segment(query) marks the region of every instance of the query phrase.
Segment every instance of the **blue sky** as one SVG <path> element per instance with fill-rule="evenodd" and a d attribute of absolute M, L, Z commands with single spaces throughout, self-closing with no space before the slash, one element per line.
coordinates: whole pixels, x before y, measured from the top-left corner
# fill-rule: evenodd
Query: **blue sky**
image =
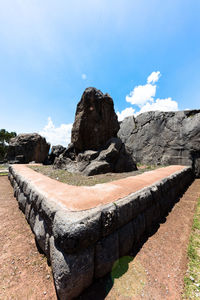
<path fill-rule="evenodd" d="M 157 0 L 70 0 L 28 0 L 0 0 L 0 102 L 1 112 L 0 127 L 20 133 L 31 132 L 41 132 L 53 144 L 66 144 L 70 137 L 71 124 L 74 120 L 76 106 L 85 88 L 91 85 L 110 94 L 114 101 L 116 111 L 121 119 L 129 114 L 137 114 L 150 109 L 173 110 L 178 110 L 199 108 L 200 48 L 200 0 L 169 0 L 165 1 Z"/>

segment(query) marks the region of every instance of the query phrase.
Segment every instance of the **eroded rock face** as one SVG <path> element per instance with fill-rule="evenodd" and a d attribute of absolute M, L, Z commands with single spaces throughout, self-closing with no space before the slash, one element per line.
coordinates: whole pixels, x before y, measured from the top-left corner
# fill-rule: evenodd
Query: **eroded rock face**
<path fill-rule="evenodd" d="M 52 146 L 50 154 L 49 154 L 47 163 L 49 164 L 53 164 L 55 160 L 56 157 L 60 157 L 58 156 L 64 152 L 67 149 L 61 145 L 55 145 L 57 146 Z"/>
<path fill-rule="evenodd" d="M 200 177 L 200 110 L 191 110 L 189 111 L 167 112 L 159 112 L 157 111 L 144 113 L 135 118 L 133 116 L 125 118 L 120 127 L 118 135 L 125 144 L 128 150 L 136 161 L 136 162 L 146 164 L 159 164 L 163 165 L 168 164 L 180 164 L 193 166 L 196 176 Z"/>
<path fill-rule="evenodd" d="M 32 133 L 34 134 L 21 134 L 16 137 L 11 139 L 9 145 L 7 157 L 7 160 L 11 162 L 22 163 L 28 163 L 34 161 L 38 163 L 43 163 L 47 157 L 49 151 L 50 145 L 47 143 L 45 138 L 36 133 Z"/>
<path fill-rule="evenodd" d="M 71 172 L 79 173 L 80 172 L 85 175 L 89 176 L 97 174 L 101 174 L 111 172 L 127 172 L 132 171 L 137 169 L 135 162 L 132 157 L 128 154 L 122 141 L 118 138 L 112 138 L 108 140 L 104 148 L 98 151 L 91 150 L 87 150 L 78 154 L 74 160 L 69 157 L 69 153 L 66 149 L 57 159 L 56 157 L 54 165 L 57 168 L 61 168 Z"/>
<path fill-rule="evenodd" d="M 104 146 L 109 139 L 116 136 L 119 129 L 119 125 L 117 117 L 114 110 L 114 106 L 112 98 L 108 94 L 104 94 L 100 91 L 95 88 L 87 88 L 84 92 L 79 103 L 78 103 L 76 112 L 75 121 L 73 125 L 72 132 L 71 143 L 73 143 L 76 153 L 82 152 L 86 150 L 99 150 L 103 146 Z"/>
<path fill-rule="evenodd" d="M 112 172 L 126 172 L 136 170 L 136 165 L 132 157 L 127 152 L 125 146 L 119 138 L 117 138 L 117 133 L 119 129 L 119 125 L 117 117 L 114 110 L 113 99 L 107 94 L 104 95 L 101 91 L 94 88 L 87 88 L 84 92 L 79 103 L 78 103 L 76 112 L 75 121 L 73 125 L 72 132 L 71 143 L 68 147 L 59 157 L 55 158 L 54 167 L 64 169 L 70 172 L 74 172 L 81 173 L 87 176 Z"/>

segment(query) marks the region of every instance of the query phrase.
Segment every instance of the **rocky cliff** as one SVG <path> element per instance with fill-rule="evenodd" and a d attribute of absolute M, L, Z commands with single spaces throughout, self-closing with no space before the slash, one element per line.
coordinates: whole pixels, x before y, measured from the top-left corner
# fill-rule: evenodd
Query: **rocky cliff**
<path fill-rule="evenodd" d="M 162 112 L 154 111 L 141 114 L 135 118 L 133 116 L 125 118 L 121 124 L 118 134 L 119 138 L 124 142 L 128 151 L 136 161 L 137 163 L 162 165 L 175 164 L 180 164 L 192 166 L 197 176 L 200 177 L 200 110 L 187 110 L 189 111 L 167 112 Z"/>

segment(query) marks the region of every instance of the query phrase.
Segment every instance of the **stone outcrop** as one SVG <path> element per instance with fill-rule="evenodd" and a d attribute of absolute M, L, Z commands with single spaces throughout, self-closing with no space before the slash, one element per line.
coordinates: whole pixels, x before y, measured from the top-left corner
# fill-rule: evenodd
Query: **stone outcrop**
<path fill-rule="evenodd" d="M 111 172 L 127 172 L 132 171 L 137 169 L 134 161 L 131 156 L 127 152 L 125 146 L 119 138 L 112 138 L 106 143 L 105 147 L 98 151 L 92 150 L 88 150 L 81 152 L 76 156 L 73 152 L 68 149 L 66 150 L 57 158 L 55 160 L 54 167 L 64 169 L 70 172 L 80 172 L 83 174 L 88 176 L 97 174 L 101 174 Z"/>
<path fill-rule="evenodd" d="M 28 163 L 33 161 L 39 163 L 43 163 L 47 157 L 49 151 L 50 145 L 47 143 L 45 138 L 36 133 L 31 133 L 33 134 L 21 134 L 16 137 L 11 139 L 9 143 L 8 151 L 7 156 L 7 160 L 12 163 Z"/>
<path fill-rule="evenodd" d="M 200 175 L 200 110 L 187 110 L 189 111 L 167 112 L 162 112 L 154 111 L 141 114 L 135 118 L 132 116 L 125 118 L 120 127 L 118 135 L 125 144 L 129 152 L 136 161 L 137 163 L 162 165 L 175 164 L 179 164 L 192 166 L 198 178 Z"/>
<path fill-rule="evenodd" d="M 59 157 L 66 149 L 66 148 L 61 145 L 55 145 L 57 146 L 52 146 L 51 151 L 46 162 L 44 163 L 49 164 L 53 164 L 55 160 L 55 158 Z"/>
<path fill-rule="evenodd" d="M 73 143 L 76 152 L 81 152 L 89 149 L 92 150 L 97 150 L 101 147 L 105 145 L 109 139 L 116 136 L 119 129 L 119 125 L 117 117 L 114 110 L 114 106 L 112 98 L 108 94 L 104 94 L 99 90 L 90 87 L 85 90 L 82 96 L 80 101 L 77 106 L 74 125 L 73 123 L 71 142 Z"/>
<path fill-rule="evenodd" d="M 125 146 L 117 135 L 119 128 L 118 120 L 114 110 L 113 100 L 108 94 L 104 94 L 100 91 L 94 88 L 87 88 L 84 92 L 79 103 L 78 103 L 76 112 L 75 121 L 72 130 L 71 143 L 65 151 L 60 156 L 55 158 L 54 165 L 55 168 L 61 168 L 71 172 L 80 172 L 85 175 L 89 176 L 90 175 L 101 174 L 111 172 L 129 172 L 137 169 L 136 165 L 132 157 L 127 152 Z"/>

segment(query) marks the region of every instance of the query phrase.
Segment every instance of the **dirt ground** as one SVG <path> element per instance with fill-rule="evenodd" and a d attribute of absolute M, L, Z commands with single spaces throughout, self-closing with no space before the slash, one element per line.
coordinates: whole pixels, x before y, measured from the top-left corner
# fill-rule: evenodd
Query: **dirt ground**
<path fill-rule="evenodd" d="M 156 300 L 177 300 L 182 298 L 184 283 L 184 278 L 187 268 L 187 248 L 192 225 L 194 212 L 197 204 L 197 200 L 200 196 L 200 179 L 196 179 L 188 189 L 178 203 L 174 206 L 172 210 L 154 234 L 148 238 L 137 252 L 133 256 L 126 257 L 125 261 L 119 261 L 118 267 L 121 271 L 114 268 L 112 273 L 102 280 L 97 282 L 84 293 L 79 299 L 82 300 L 100 300 L 104 299 L 111 300 L 137 300 L 141 299 Z M 122 276 L 117 276 L 120 272 Z"/>
<path fill-rule="evenodd" d="M 18 300 L 27 300 L 56 299 L 56 297 L 51 270 L 47 263 L 46 259 L 43 254 L 39 253 L 35 243 L 34 236 L 29 226 L 24 217 L 23 213 L 19 210 L 17 202 L 13 195 L 13 190 L 6 176 L 0 176 L 0 299 L 3 300 L 13 299 Z"/>
<path fill-rule="evenodd" d="M 84 293 L 79 299 L 92 300 L 105 299 L 109 300 L 114 299 L 122 300 L 147 299 L 155 300 L 166 299 L 181 299 L 181 294 L 183 290 L 183 280 L 187 266 L 186 252 L 195 208 L 197 199 L 200 195 L 200 179 L 197 179 L 190 187 L 163 222 L 155 233 L 143 245 L 136 255 L 129 256 L 122 259 L 115 265 L 111 274 L 97 282 Z M 57 300 L 50 268 L 47 264 L 46 258 L 38 252 L 33 235 L 22 213 L 18 208 L 17 202 L 13 196 L 13 191 L 6 176 L 0 176 L 0 299 L 4 300 L 11 299 L 26 299 L 30 300 L 41 299 Z"/>

